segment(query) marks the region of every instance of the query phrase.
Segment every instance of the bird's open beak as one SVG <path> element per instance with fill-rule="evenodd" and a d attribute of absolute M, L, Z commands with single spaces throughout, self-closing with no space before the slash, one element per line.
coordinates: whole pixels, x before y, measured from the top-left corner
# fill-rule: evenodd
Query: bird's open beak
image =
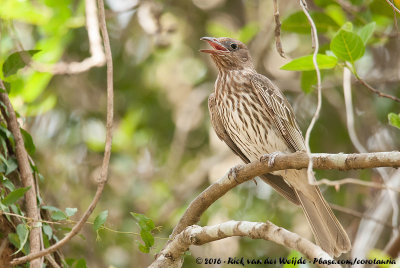
<path fill-rule="evenodd" d="M 216 38 L 210 37 L 203 37 L 199 39 L 202 40 L 209 42 L 208 43 L 215 49 L 201 49 L 200 52 L 206 53 L 217 54 L 229 52 L 229 50 L 223 46 L 220 42 L 218 42 Z"/>

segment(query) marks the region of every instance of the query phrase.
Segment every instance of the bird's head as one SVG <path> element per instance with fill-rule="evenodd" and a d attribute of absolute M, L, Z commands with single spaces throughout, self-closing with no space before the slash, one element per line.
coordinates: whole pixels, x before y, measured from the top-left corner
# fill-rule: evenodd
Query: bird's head
<path fill-rule="evenodd" d="M 241 42 L 231 38 L 223 37 L 218 38 L 210 37 L 202 37 L 200 40 L 206 41 L 211 45 L 213 49 L 203 49 L 199 52 L 209 53 L 220 71 L 236 69 L 245 69 L 247 68 L 254 69 L 252 61 L 247 46 Z"/>

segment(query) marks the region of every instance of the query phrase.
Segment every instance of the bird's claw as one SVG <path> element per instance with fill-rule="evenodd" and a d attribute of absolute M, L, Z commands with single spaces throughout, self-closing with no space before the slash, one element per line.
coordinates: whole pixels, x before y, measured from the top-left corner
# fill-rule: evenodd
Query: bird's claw
<path fill-rule="evenodd" d="M 275 158 L 282 153 L 278 151 L 276 152 L 274 152 L 270 154 L 266 154 L 260 157 L 260 161 L 263 162 L 267 161 L 268 159 L 268 166 L 271 167 L 273 166 L 275 162 Z"/>
<path fill-rule="evenodd" d="M 233 167 L 229 170 L 228 175 L 228 179 L 231 180 L 233 179 L 234 180 L 238 183 L 240 182 L 237 179 L 237 175 L 238 167 L 236 166 L 234 167 Z"/>

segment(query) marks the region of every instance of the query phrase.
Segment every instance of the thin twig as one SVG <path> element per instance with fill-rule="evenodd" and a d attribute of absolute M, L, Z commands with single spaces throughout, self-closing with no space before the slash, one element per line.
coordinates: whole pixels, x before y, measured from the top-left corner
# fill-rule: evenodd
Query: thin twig
<path fill-rule="evenodd" d="M 393 229 L 397 228 L 396 227 L 380 219 L 375 218 L 368 215 L 364 213 L 359 212 L 355 210 L 340 206 L 336 204 L 330 203 L 329 202 L 330 207 L 335 210 L 338 211 L 348 214 L 361 219 L 367 219 L 375 222 L 390 228 Z"/>
<path fill-rule="evenodd" d="M 51 265 L 55 268 L 61 268 L 58 264 L 53 258 L 51 255 L 46 255 L 46 257 L 45 257 L 49 263 Z"/>
<path fill-rule="evenodd" d="M 400 98 L 387 94 L 381 92 L 373 87 L 364 80 L 362 79 L 356 74 L 355 76 L 358 81 L 368 89 L 375 94 L 381 97 L 390 99 L 397 102 L 400 102 Z"/>
<path fill-rule="evenodd" d="M 309 14 L 307 6 L 305 0 L 300 0 L 300 6 L 302 7 L 303 11 L 307 18 L 311 26 L 311 34 L 313 42 L 313 46 L 314 50 L 313 55 L 313 64 L 316 71 L 317 81 L 317 105 L 316 109 L 309 126 L 306 131 L 305 140 L 306 150 L 309 155 L 311 154 L 310 144 L 310 138 L 311 132 L 319 116 L 322 104 L 322 95 L 321 76 L 317 61 L 317 56 L 319 49 L 319 42 L 318 38 L 317 29 L 313 20 L 310 14 Z M 314 183 L 313 168 L 313 164 L 310 156 L 310 162 L 307 169 L 308 179 L 309 183 L 312 184 Z"/>
<path fill-rule="evenodd" d="M 400 9 L 397 8 L 394 4 L 394 3 L 389 0 L 386 0 L 386 1 L 393 9 L 395 11 L 400 14 Z"/>
<path fill-rule="evenodd" d="M 335 180 L 321 179 L 319 180 L 314 184 L 319 185 L 325 185 L 337 187 L 338 186 L 346 184 L 353 184 L 372 188 L 383 189 L 391 190 L 395 192 L 399 192 L 400 194 L 400 188 L 396 187 L 387 186 L 386 184 L 382 184 L 374 182 L 363 181 L 358 179 L 350 178 L 344 178 L 346 179 Z"/>
<path fill-rule="evenodd" d="M 275 40 L 276 48 L 281 57 L 286 58 L 283 50 L 281 41 L 280 37 L 281 33 L 281 26 L 279 10 L 278 4 L 278 0 L 273 0 L 274 10 L 275 29 Z"/>
<path fill-rule="evenodd" d="M 37 221 L 39 220 L 39 216 L 36 195 L 35 184 L 28 158 L 28 154 L 24 146 L 24 142 L 16 115 L 9 98 L 6 93 L 0 93 L 0 99 L 7 109 L 1 108 L 3 116 L 6 120 L 8 129 L 10 130 L 14 137 L 15 145 L 15 152 L 22 183 L 24 187 L 31 187 L 25 194 L 26 214 L 33 219 L 30 226 L 31 230 L 29 236 L 30 253 L 35 254 L 41 250 L 41 238 L 40 240 L 41 227 L 38 226 Z M 41 260 L 35 260 L 30 263 L 32 268 L 41 268 Z M 5 86 L 0 78 L 0 88 L 5 90 Z"/>
<path fill-rule="evenodd" d="M 95 208 L 100 198 L 107 180 L 108 169 L 111 152 L 113 116 L 113 72 L 112 57 L 110 45 L 105 19 L 104 5 L 103 0 L 98 0 L 100 28 L 103 38 L 103 42 L 105 50 L 107 67 L 107 112 L 106 133 L 106 137 L 104 155 L 97 187 L 96 193 L 90 205 L 80 220 L 65 237 L 55 244 L 46 249 L 36 253 L 31 253 L 23 257 L 18 258 L 11 260 L 11 265 L 18 265 L 46 255 L 51 253 L 67 243 L 73 237 L 78 234 Z"/>
<path fill-rule="evenodd" d="M 216 225 L 201 227 L 196 225 L 190 226 L 176 236 L 158 256 L 156 260 L 149 266 L 150 268 L 167 267 L 181 267 L 183 259 L 182 256 L 188 249 L 190 245 L 202 245 L 211 242 L 229 237 L 237 236 L 242 237 L 249 237 L 253 239 L 262 239 L 272 241 L 285 247 L 299 251 L 308 259 L 312 261 L 321 260 L 325 262 L 314 262 L 317 267 L 322 267 L 337 268 L 342 266 L 335 264 L 333 259 L 324 251 L 318 246 L 306 239 L 281 227 L 275 225 L 268 221 L 264 223 L 259 222 L 237 221 L 233 220 Z M 327 265 L 329 261 L 331 264 Z"/>

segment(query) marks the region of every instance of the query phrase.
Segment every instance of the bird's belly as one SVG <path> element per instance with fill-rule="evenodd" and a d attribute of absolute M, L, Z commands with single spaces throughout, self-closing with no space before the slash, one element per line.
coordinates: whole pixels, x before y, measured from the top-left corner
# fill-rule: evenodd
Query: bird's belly
<path fill-rule="evenodd" d="M 260 116 L 260 111 L 257 111 L 247 108 L 246 112 L 240 108 L 244 104 L 238 103 L 239 108 L 226 110 L 221 113 L 226 126 L 226 130 L 233 141 L 250 161 L 258 160 L 262 155 L 278 151 L 281 152 L 289 152 L 290 150 L 288 146 L 274 125 L 269 122 L 262 116 Z"/>

